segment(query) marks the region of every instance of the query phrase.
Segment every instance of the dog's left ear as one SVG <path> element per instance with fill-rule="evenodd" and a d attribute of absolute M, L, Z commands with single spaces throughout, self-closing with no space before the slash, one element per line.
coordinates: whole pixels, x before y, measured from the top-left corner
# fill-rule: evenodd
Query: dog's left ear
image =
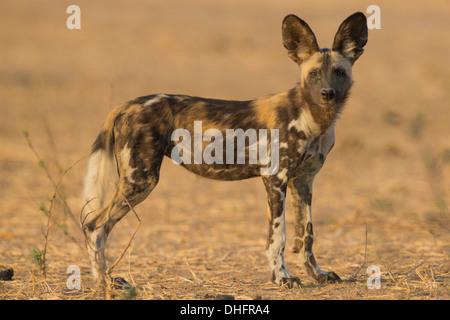
<path fill-rule="evenodd" d="M 340 26 L 335 36 L 332 48 L 332 50 L 339 52 L 343 56 L 351 61 L 352 65 L 363 53 L 363 48 L 367 42 L 368 35 L 367 22 L 365 15 L 361 12 L 357 12 L 347 18 Z"/>

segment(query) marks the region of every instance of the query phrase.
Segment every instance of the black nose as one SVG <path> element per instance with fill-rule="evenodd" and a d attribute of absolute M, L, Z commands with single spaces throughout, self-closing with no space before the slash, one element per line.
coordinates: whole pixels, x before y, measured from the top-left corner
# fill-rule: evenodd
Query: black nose
<path fill-rule="evenodd" d="M 330 89 L 322 89 L 321 91 L 321 95 L 324 100 L 329 101 L 335 98 L 336 94 L 336 91 L 332 88 L 328 88 Z"/>

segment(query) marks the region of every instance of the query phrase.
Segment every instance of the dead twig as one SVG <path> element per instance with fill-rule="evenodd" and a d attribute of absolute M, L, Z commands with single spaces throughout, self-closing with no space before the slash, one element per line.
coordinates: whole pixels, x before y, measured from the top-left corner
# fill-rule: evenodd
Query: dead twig
<path fill-rule="evenodd" d="M 122 194 L 122 195 L 127 203 L 127 204 L 136 217 L 138 221 L 138 225 L 135 230 L 130 239 L 128 243 L 120 255 L 114 262 L 114 263 L 109 266 L 105 273 L 109 276 L 112 270 L 122 259 L 124 255 L 128 249 L 130 247 L 131 243 L 140 227 L 141 223 L 141 221 L 139 217 L 133 207 L 129 202 L 125 195 L 120 191 Z"/>
<path fill-rule="evenodd" d="M 366 263 L 367 253 L 367 234 L 368 234 L 367 230 L 367 226 L 366 225 L 365 232 L 365 245 L 364 258 L 363 262 L 359 268 L 354 275 L 348 278 L 347 280 L 349 281 L 354 280 L 365 264 Z"/>
<path fill-rule="evenodd" d="M 38 160 L 38 164 L 45 172 L 49 181 L 53 184 L 54 188 L 53 194 L 50 200 L 50 205 L 49 210 L 41 209 L 47 217 L 47 222 L 45 230 L 43 231 L 44 241 L 44 249 L 40 252 L 42 252 L 42 258 L 39 262 L 45 281 L 47 277 L 46 269 L 46 257 L 49 238 L 50 232 L 53 226 L 52 222 L 53 212 L 56 204 L 56 200 L 61 201 L 65 210 L 69 213 L 71 219 L 75 221 L 75 218 L 67 202 L 65 195 L 61 193 L 60 187 L 62 183 L 63 179 L 69 171 L 79 163 L 83 158 L 76 161 L 62 172 L 62 173 L 57 181 L 54 179 L 48 167 L 43 159 L 39 154 L 35 148 L 29 136 L 28 130 L 22 130 L 29 147 L 35 156 Z M 67 230 L 64 229 L 62 225 L 58 226 L 63 230 L 65 235 L 69 237 L 73 242 L 79 245 L 75 238 L 68 235 Z M 60 169 L 62 167 L 57 163 Z"/>
<path fill-rule="evenodd" d="M 46 269 L 47 269 L 46 264 L 46 256 L 49 236 L 51 227 L 53 227 L 50 225 L 54 204 L 54 203 L 56 196 L 56 192 L 55 192 L 52 197 L 50 203 L 50 207 L 48 213 L 47 221 L 47 225 L 44 234 L 43 232 L 44 238 L 44 247 L 42 257 L 42 271 L 44 276 L 44 280 L 48 279 L 47 278 L 47 274 Z"/>
<path fill-rule="evenodd" d="M 387 268 L 388 274 L 393 282 L 396 284 L 397 284 L 397 280 L 395 280 L 391 272 L 389 267 L 386 265 L 385 266 L 386 270 Z"/>
<path fill-rule="evenodd" d="M 50 201 L 50 206 L 48 211 L 46 228 L 44 233 L 43 233 L 45 241 L 44 242 L 44 246 L 42 258 L 42 263 L 43 267 L 42 270 L 44 277 L 45 282 L 47 278 L 46 267 L 46 257 L 48 242 L 50 231 L 53 226 L 51 223 L 53 210 L 54 210 L 55 203 L 56 197 L 57 199 L 58 190 L 61 184 L 64 177 L 79 161 L 77 161 L 72 165 L 65 170 L 64 171 L 55 185 L 54 192 Z M 50 178 L 49 171 L 48 173 L 48 174 Z"/>
<path fill-rule="evenodd" d="M 81 209 L 79 217 L 80 222 L 80 226 L 83 227 L 88 216 L 94 212 L 95 211 L 92 211 L 88 212 L 83 218 L 83 212 L 88 204 L 94 200 L 98 198 L 99 197 L 94 197 L 85 203 Z"/>
<path fill-rule="evenodd" d="M 189 263 L 187 257 L 186 257 L 185 261 L 188 268 L 191 274 L 193 275 L 194 279 L 198 281 L 199 280 L 196 275 L 193 271 L 192 268 L 191 268 Z"/>
<path fill-rule="evenodd" d="M 425 260 L 420 263 L 419 262 L 422 258 L 424 254 L 423 252 L 422 254 L 411 269 L 407 272 L 406 276 L 410 276 L 415 270 L 415 269 L 423 264 L 426 260 Z"/>

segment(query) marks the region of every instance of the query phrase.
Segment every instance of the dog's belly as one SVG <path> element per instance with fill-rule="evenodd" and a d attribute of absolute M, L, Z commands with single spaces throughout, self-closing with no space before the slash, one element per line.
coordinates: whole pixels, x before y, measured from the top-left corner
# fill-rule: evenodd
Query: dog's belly
<path fill-rule="evenodd" d="M 182 163 L 181 166 L 193 173 L 206 178 L 218 180 L 229 181 L 233 181 L 246 179 L 255 177 L 260 176 L 260 168 L 258 165 L 228 164 L 186 164 Z"/>

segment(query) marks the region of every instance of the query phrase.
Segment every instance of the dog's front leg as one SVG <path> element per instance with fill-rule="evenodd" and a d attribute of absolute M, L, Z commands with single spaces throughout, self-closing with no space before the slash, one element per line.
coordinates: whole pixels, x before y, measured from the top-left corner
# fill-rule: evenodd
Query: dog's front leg
<path fill-rule="evenodd" d="M 319 267 L 313 254 L 312 247 L 314 239 L 311 212 L 312 188 L 312 183 L 315 176 L 305 175 L 301 175 L 293 178 L 289 183 L 289 188 L 291 192 L 292 206 L 294 213 L 294 243 L 293 252 L 300 254 L 307 272 L 317 283 L 336 282 L 340 282 L 342 281 L 338 275 L 332 271 L 328 272 L 322 271 Z"/>
<path fill-rule="evenodd" d="M 286 286 L 290 288 L 301 286 L 300 280 L 297 278 L 290 275 L 284 263 L 284 252 L 286 241 L 285 218 L 285 212 L 284 212 L 287 184 L 276 176 L 265 176 L 263 179 L 266 189 L 267 195 L 267 210 L 269 226 L 267 243 L 266 248 L 268 259 L 272 277 L 271 280 L 276 284 L 282 286 Z"/>

